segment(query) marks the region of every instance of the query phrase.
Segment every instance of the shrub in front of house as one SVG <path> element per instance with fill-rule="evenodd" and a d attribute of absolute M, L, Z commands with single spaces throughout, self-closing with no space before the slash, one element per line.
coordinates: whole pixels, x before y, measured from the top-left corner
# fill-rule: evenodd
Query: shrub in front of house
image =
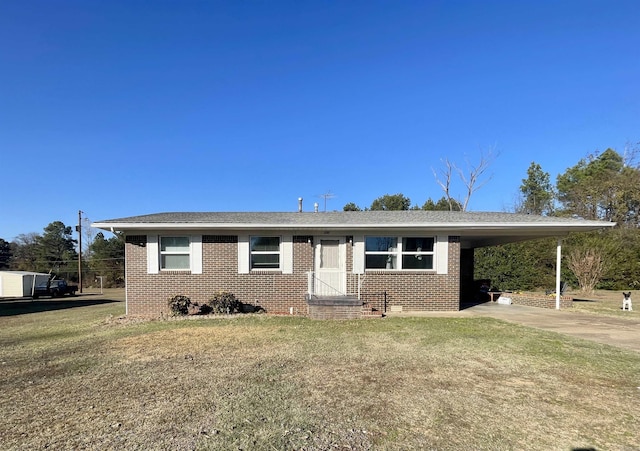
<path fill-rule="evenodd" d="M 187 315 L 192 304 L 190 298 L 184 295 L 176 295 L 168 300 L 168 305 L 170 309 L 172 315 L 178 316 L 181 315 Z"/>
<path fill-rule="evenodd" d="M 200 315 L 212 313 L 212 307 L 207 304 L 200 305 L 196 302 L 192 302 L 189 297 L 182 295 L 178 295 L 169 299 L 168 303 L 172 316 L 195 315 Z"/>
<path fill-rule="evenodd" d="M 266 311 L 261 307 L 256 305 L 244 303 L 241 303 L 241 312 L 244 313 L 265 313 Z"/>
<path fill-rule="evenodd" d="M 212 313 L 217 314 L 230 314 L 237 313 L 242 311 L 242 303 L 237 299 L 233 293 L 226 291 L 221 291 L 216 293 L 215 293 L 208 303 L 212 310 Z"/>

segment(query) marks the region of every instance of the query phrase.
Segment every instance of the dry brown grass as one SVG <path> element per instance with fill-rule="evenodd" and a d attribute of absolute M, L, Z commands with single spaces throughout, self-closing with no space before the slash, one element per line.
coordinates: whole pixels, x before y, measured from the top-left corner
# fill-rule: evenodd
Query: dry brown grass
<path fill-rule="evenodd" d="M 635 420 L 640 416 L 640 354 L 531 329 L 487 318 L 390 318 L 375 320 L 322 322 L 299 318 L 257 316 L 191 321 L 134 322 L 116 320 L 124 312 L 121 302 L 0 317 L 0 360 L 2 392 L 0 439 L 3 449 L 404 449 L 566 450 L 591 447 L 598 449 L 636 449 L 640 439 Z"/>

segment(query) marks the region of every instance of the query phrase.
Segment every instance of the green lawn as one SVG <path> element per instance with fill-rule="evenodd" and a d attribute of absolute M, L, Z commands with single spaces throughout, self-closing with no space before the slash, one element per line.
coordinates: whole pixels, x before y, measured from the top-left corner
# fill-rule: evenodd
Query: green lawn
<path fill-rule="evenodd" d="M 118 318 L 125 312 L 123 302 L 85 304 L 72 308 L 69 300 L 53 309 L 23 313 L 18 306 L 0 302 L 0 361 L 2 392 L 0 437 L 1 449 L 311 449 L 572 450 L 577 448 L 610 449 L 637 449 L 640 439 L 637 421 L 640 416 L 640 354 L 486 318 L 392 318 L 351 321 L 313 321 L 305 318 L 260 316 L 174 321 L 135 321 Z"/>

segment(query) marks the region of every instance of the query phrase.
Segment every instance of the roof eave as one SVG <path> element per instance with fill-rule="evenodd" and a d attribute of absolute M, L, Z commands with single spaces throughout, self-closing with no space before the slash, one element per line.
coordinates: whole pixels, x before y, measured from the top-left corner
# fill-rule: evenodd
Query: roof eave
<path fill-rule="evenodd" d="M 615 226 L 617 223 L 592 222 L 565 224 L 551 223 L 451 223 L 394 223 L 372 224 L 332 224 L 328 223 L 312 224 L 244 223 L 125 223 L 97 222 L 90 225 L 94 227 L 109 231 L 148 230 L 326 230 L 330 229 L 338 231 L 349 230 L 356 230 L 403 229 L 408 230 L 412 229 L 423 230 L 427 229 L 457 231 L 506 231 L 523 230 L 521 231 L 543 230 L 548 231 L 555 230 L 559 232 L 568 233 L 572 231 L 591 231 Z"/>

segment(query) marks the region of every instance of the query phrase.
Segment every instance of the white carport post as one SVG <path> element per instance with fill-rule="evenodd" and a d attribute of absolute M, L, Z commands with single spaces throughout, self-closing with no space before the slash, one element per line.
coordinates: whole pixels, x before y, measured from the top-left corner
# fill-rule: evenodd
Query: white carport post
<path fill-rule="evenodd" d="M 556 268 L 556 285 L 555 289 L 556 297 L 556 309 L 558 310 L 560 309 L 561 285 L 561 266 L 562 244 L 562 239 L 559 238 L 557 242 Z"/>

